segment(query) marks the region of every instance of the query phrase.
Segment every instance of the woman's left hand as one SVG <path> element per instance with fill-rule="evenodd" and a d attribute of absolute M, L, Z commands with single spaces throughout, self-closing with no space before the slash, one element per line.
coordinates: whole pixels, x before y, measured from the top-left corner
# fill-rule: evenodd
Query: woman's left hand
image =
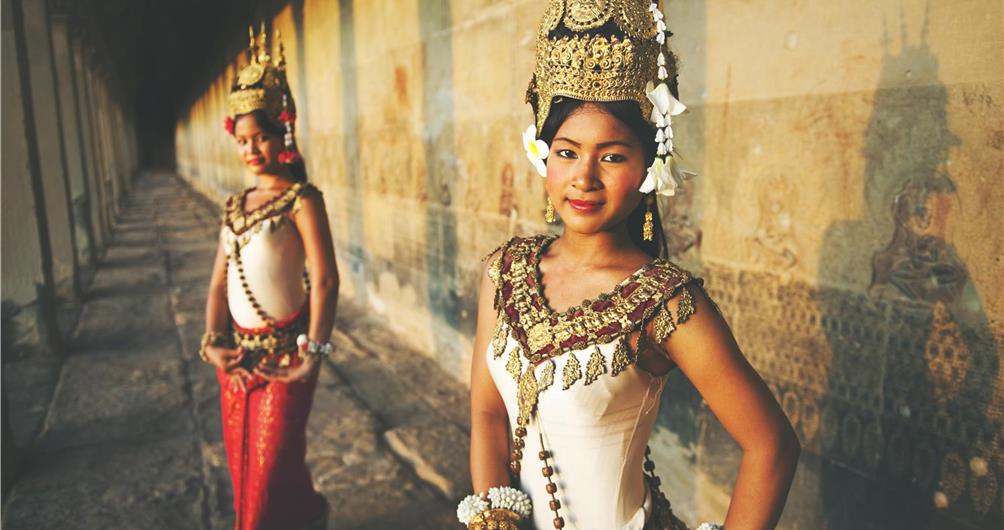
<path fill-rule="evenodd" d="M 269 381 L 287 383 L 302 382 L 316 376 L 319 370 L 320 364 L 320 360 L 314 356 L 307 356 L 302 363 L 294 367 L 274 367 L 262 366 L 255 368 L 254 373 Z"/>

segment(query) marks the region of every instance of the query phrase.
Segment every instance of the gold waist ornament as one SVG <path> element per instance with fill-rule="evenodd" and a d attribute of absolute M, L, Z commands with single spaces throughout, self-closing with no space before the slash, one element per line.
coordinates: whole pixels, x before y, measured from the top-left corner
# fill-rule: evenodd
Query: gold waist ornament
<path fill-rule="evenodd" d="M 289 366 L 293 361 L 298 350 L 296 339 L 301 334 L 306 333 L 309 321 L 306 310 L 287 325 L 280 327 L 271 327 L 266 331 L 234 329 L 233 334 L 234 344 L 243 350 L 245 355 L 242 366 L 252 369 L 259 366 L 282 367 Z"/>

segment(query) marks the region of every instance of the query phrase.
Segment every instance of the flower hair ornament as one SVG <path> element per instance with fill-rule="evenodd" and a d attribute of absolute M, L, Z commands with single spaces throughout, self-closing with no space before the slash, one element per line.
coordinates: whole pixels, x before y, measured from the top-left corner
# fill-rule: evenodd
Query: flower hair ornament
<path fill-rule="evenodd" d="M 680 168 L 672 154 L 674 152 L 672 122 L 672 118 L 686 111 L 686 106 L 674 97 L 667 82 L 669 75 L 666 67 L 665 42 L 666 32 L 665 18 L 657 2 L 653 1 L 649 8 L 657 28 L 656 40 L 659 45 L 657 61 L 658 69 L 657 74 L 658 84 L 646 83 L 646 96 L 653 106 L 650 119 L 656 126 L 657 155 L 647 171 L 646 177 L 639 189 L 642 193 L 650 193 L 654 191 L 657 195 L 673 196 L 686 179 L 693 177 L 696 173 Z M 645 240 L 652 240 L 651 236 L 646 229 Z"/>
<path fill-rule="evenodd" d="M 286 164 L 298 163 L 302 159 L 296 147 L 295 136 L 296 109 L 286 75 L 286 64 L 280 31 L 276 30 L 277 57 L 273 60 L 269 55 L 264 21 L 259 34 L 255 36 L 253 28 L 248 27 L 249 39 L 248 54 L 249 64 L 241 69 L 232 83 L 228 101 L 228 114 L 224 121 L 224 127 L 228 134 L 234 135 L 235 120 L 238 116 L 256 111 L 263 111 L 269 119 L 282 125 L 284 129 L 284 149 L 278 156 L 279 161 Z"/>
<path fill-rule="evenodd" d="M 675 57 L 666 50 L 667 25 L 657 0 L 549 0 L 536 40 L 536 65 L 527 90 L 526 100 L 533 108 L 536 121 L 523 132 L 523 146 L 527 157 L 541 176 L 546 176 L 545 162 L 550 147 L 537 137 L 549 114 L 554 98 L 563 96 L 589 102 L 636 101 L 655 126 L 656 157 L 647 170 L 639 192 L 672 197 L 687 178 L 692 178 L 696 173 L 683 169 L 674 158 L 672 119 L 687 109 L 673 94 L 677 75 Z M 650 195 L 643 230 L 644 239 L 653 240 L 653 217 L 651 209 L 655 201 Z M 623 35 L 607 36 L 597 31 L 612 22 Z M 561 26 L 568 31 L 554 31 Z"/>

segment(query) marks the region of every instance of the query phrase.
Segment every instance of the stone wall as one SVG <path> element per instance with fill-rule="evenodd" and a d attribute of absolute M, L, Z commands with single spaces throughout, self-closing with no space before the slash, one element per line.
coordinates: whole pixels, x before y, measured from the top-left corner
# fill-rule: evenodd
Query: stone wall
<path fill-rule="evenodd" d="M 722 306 L 744 351 L 771 386 L 801 436 L 805 450 L 781 527 L 789 529 L 991 528 L 1002 523 L 1004 357 L 1004 191 L 1000 185 L 1004 161 L 1004 8 L 994 0 L 848 2 L 797 4 L 763 1 L 668 3 L 672 46 L 682 58 L 681 98 L 691 109 L 677 121 L 678 149 L 701 174 L 683 195 L 662 206 L 675 259 L 706 277 L 710 292 Z M 268 22 L 285 36 L 290 78 L 299 110 L 298 137 L 313 182 L 325 192 L 341 266 L 344 296 L 386 319 L 387 325 L 464 381 L 469 363 L 480 258 L 509 236 L 545 231 L 543 186 L 522 154 L 518 136 L 532 117 L 522 98 L 533 62 L 533 37 L 544 3 L 536 1 L 303 1 L 269 10 Z M 691 521 L 722 518 L 741 453 L 679 373 L 669 381 L 653 449 L 678 511 Z M 222 124 L 229 82 L 244 60 L 242 32 L 237 27 L 225 53 L 235 59 L 210 80 L 176 126 L 177 169 L 195 185 L 218 198 L 249 184 Z"/>
<path fill-rule="evenodd" d="M 96 33 L 96 22 L 86 16 L 87 4 L 44 0 L 3 0 L 3 150 L 2 165 L 3 221 L 3 293 L 4 345 L 9 340 L 35 342 L 46 339 L 37 332 L 42 328 L 55 329 L 55 305 L 78 302 L 81 286 L 103 248 L 117 204 L 138 168 L 130 104 L 122 97 L 117 73 L 106 58 L 106 49 Z"/>

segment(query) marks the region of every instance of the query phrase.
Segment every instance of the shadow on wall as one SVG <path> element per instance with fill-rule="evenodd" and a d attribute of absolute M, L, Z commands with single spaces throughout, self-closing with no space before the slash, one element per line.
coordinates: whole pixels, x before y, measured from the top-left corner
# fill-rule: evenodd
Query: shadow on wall
<path fill-rule="evenodd" d="M 905 34 L 900 54 L 884 54 L 880 79 L 864 141 L 865 170 L 863 186 L 866 217 L 834 223 L 826 230 L 821 247 L 819 282 L 825 286 L 839 285 L 854 274 L 854 256 L 871 255 L 872 279 L 867 296 L 827 287 L 820 292 L 821 322 L 832 355 L 825 393 L 822 397 L 819 436 L 802 465 L 818 466 L 824 526 L 830 530 L 988 528 L 1001 524 L 1000 463 L 1001 426 L 994 423 L 994 394 L 1000 368 L 992 335 L 979 295 L 965 264 L 945 237 L 953 206 L 958 206 L 955 183 L 949 173 L 949 150 L 960 143 L 946 123 L 947 89 L 938 78 L 938 61 L 926 43 L 926 27 L 919 46 L 909 46 Z"/>
<path fill-rule="evenodd" d="M 923 36 L 918 45 L 909 45 L 905 37 L 901 52 L 885 52 L 864 135 L 863 213 L 859 218 L 831 223 L 820 240 L 818 287 L 789 276 L 797 258 L 788 211 L 800 208 L 797 186 L 783 170 L 767 173 L 757 197 L 760 216 L 750 234 L 750 269 L 732 267 L 699 257 L 700 231 L 691 225 L 693 213 L 688 196 L 675 198 L 665 219 L 674 259 L 705 276 L 709 292 L 721 306 L 747 355 L 757 366 L 798 432 L 804 449 L 780 528 L 832 530 L 967 529 L 1000 528 L 1002 520 L 1002 414 L 999 351 L 980 294 L 966 266 L 945 234 L 960 206 L 956 184 L 977 179 L 949 174 L 949 151 L 961 143 L 948 127 L 948 90 L 939 78 L 938 62 Z M 723 512 L 742 454 L 684 376 L 675 371 L 666 384 L 659 424 L 664 433 L 653 439 L 653 449 L 676 510 L 687 519 Z M 705 131 L 688 131 L 698 142 L 689 162 L 699 167 L 704 159 Z M 846 287 L 870 267 L 872 279 L 866 292 L 855 292 Z M 704 107 L 693 107 L 687 122 L 704 123 Z M 689 68 L 698 58 L 687 56 Z"/>

